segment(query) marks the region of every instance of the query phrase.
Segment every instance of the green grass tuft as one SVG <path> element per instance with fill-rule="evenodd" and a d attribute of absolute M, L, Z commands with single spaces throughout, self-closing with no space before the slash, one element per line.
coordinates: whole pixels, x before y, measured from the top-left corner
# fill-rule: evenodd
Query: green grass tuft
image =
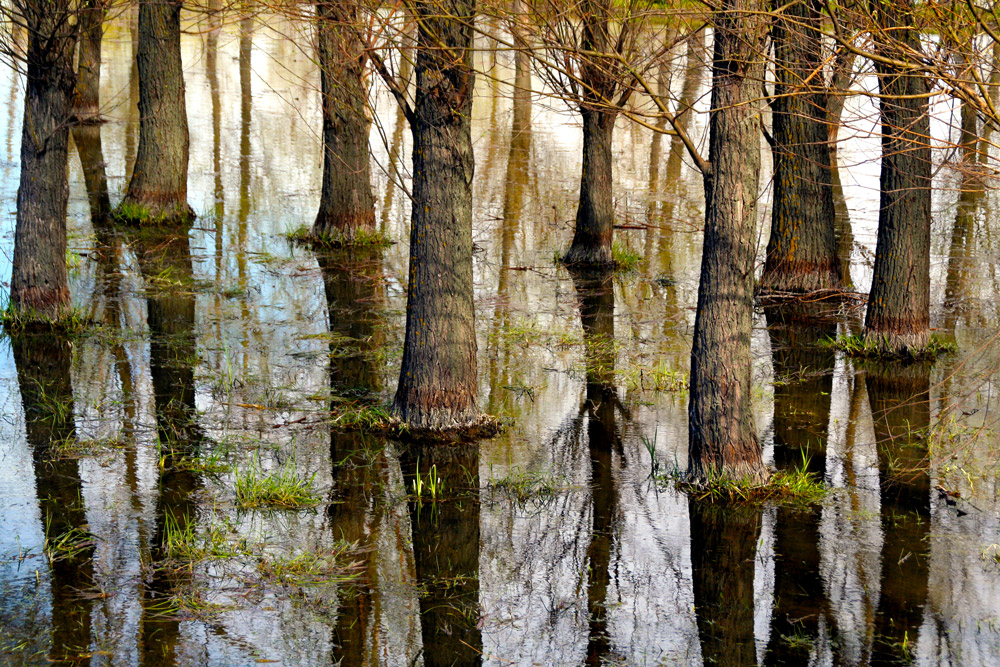
<path fill-rule="evenodd" d="M 253 459 L 246 470 L 236 472 L 235 492 L 238 506 L 244 508 L 272 507 L 287 508 L 311 507 L 319 503 L 320 499 L 314 490 L 312 484 L 315 474 L 308 479 L 300 478 L 290 463 L 272 474 L 266 474 L 261 468 L 259 457 Z"/>
<path fill-rule="evenodd" d="M 612 256 L 616 269 L 622 271 L 631 271 L 637 268 L 642 259 L 642 254 L 619 242 L 615 241 L 612 246 Z"/>
<path fill-rule="evenodd" d="M 734 479 L 719 475 L 715 475 L 707 481 L 695 483 L 687 480 L 680 471 L 676 470 L 656 478 L 659 483 L 674 483 L 678 489 L 687 493 L 697 500 L 715 503 L 759 504 L 775 502 L 811 504 L 820 502 L 826 495 L 828 491 L 818 474 L 808 469 L 810 457 L 804 450 L 801 463 L 793 468 L 775 471 L 765 483 L 748 479 Z"/>
<path fill-rule="evenodd" d="M 957 352 L 958 348 L 955 342 L 932 335 L 927 346 L 920 350 L 911 350 L 904 354 L 887 354 L 876 341 L 867 338 L 861 334 L 853 334 L 829 338 L 822 342 L 823 346 L 842 351 L 847 355 L 854 358 L 884 361 L 902 359 L 917 361 L 932 361 L 943 355 Z"/>
<path fill-rule="evenodd" d="M 340 233 L 315 235 L 309 227 L 301 226 L 287 233 L 285 238 L 294 243 L 299 243 L 316 248 L 375 247 L 383 247 L 391 245 L 395 242 L 380 231 L 371 231 L 364 229 L 355 230 L 351 236 Z"/>

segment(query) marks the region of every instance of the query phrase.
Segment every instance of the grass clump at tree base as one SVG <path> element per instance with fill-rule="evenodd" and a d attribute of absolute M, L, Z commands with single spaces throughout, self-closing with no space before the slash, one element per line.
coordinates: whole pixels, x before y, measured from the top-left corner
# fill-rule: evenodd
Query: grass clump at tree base
<path fill-rule="evenodd" d="M 913 361 L 934 361 L 940 356 L 957 352 L 958 347 L 955 342 L 932 335 L 927 345 L 920 349 L 908 349 L 903 353 L 893 354 L 885 351 L 885 346 L 881 345 L 878 340 L 859 334 L 850 334 L 828 339 L 821 344 L 827 347 L 842 351 L 847 355 L 853 358 L 888 361 L 896 360 Z"/>
<path fill-rule="evenodd" d="M 378 230 L 356 229 L 350 235 L 341 233 L 331 234 L 314 234 L 310 228 L 303 226 L 286 233 L 286 238 L 291 242 L 306 245 L 313 248 L 322 249 L 356 248 L 367 247 L 385 247 L 391 245 L 395 242 Z"/>
<path fill-rule="evenodd" d="M 774 471 L 766 482 L 750 479 L 734 479 L 718 474 L 714 475 L 707 480 L 695 482 L 690 480 L 682 473 L 675 471 L 655 478 L 661 483 L 674 483 L 677 488 L 700 501 L 717 503 L 758 504 L 777 502 L 812 504 L 823 500 L 829 489 L 823 483 L 818 474 L 808 469 L 809 457 L 804 454 L 801 464 L 792 468 Z"/>
<path fill-rule="evenodd" d="M 188 206 L 175 206 L 156 211 L 149 207 L 133 201 L 124 200 L 111 212 L 110 216 L 113 221 L 121 225 L 131 226 L 181 227 L 191 224 L 197 217 L 193 210 Z"/>

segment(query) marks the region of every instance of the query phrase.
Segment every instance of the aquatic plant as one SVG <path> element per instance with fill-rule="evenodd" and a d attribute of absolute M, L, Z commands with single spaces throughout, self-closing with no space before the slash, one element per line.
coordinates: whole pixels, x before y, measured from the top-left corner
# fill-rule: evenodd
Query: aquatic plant
<path fill-rule="evenodd" d="M 261 467 L 259 456 L 252 458 L 250 465 L 245 470 L 236 472 L 235 489 L 237 505 L 243 508 L 270 507 L 287 508 L 296 508 L 314 506 L 320 501 L 313 488 L 314 474 L 307 479 L 303 479 L 298 476 L 291 461 L 272 474 L 266 474 Z"/>

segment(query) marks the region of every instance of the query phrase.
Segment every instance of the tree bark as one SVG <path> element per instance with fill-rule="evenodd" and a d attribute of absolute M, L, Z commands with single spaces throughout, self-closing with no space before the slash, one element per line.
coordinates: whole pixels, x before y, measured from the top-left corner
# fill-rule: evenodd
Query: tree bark
<path fill-rule="evenodd" d="M 926 347 L 929 341 L 930 195 L 931 176 L 930 133 L 927 96 L 928 84 L 923 74 L 900 71 L 892 65 L 876 63 L 879 83 L 882 142 L 879 221 L 873 280 L 866 313 L 865 336 L 884 353 L 892 355 L 911 355 Z M 878 51 L 890 57 L 899 56 L 887 41 L 900 42 L 917 51 L 921 48 L 917 31 L 912 27 L 913 7 L 909 0 L 894 0 L 876 6 L 882 31 L 891 31 L 888 36 L 878 32 L 874 34 Z"/>
<path fill-rule="evenodd" d="M 581 88 L 579 98 L 583 127 L 583 148 L 580 192 L 573 241 L 563 259 L 564 263 L 597 266 L 613 266 L 612 250 L 614 217 L 613 203 L 612 156 L 613 130 L 618 111 L 613 99 L 618 84 L 608 71 L 611 65 L 599 54 L 608 54 L 615 48 L 610 34 L 611 0 L 585 0 L 579 5 L 582 36 L 580 47 L 585 52 L 580 67 Z"/>
<path fill-rule="evenodd" d="M 73 105 L 73 113 L 77 123 L 98 123 L 102 120 L 99 111 L 102 50 L 103 24 L 107 9 L 104 0 L 85 0 L 79 11 L 79 38 L 77 76 Z"/>
<path fill-rule="evenodd" d="M 66 229 L 68 194 L 67 166 L 71 102 L 75 80 L 72 61 L 75 42 L 75 30 L 68 20 L 71 11 L 69 0 L 58 0 L 52 3 L 25 2 L 20 8 L 28 28 L 28 43 L 25 55 L 27 70 L 22 130 L 20 179 L 18 191 L 15 236 L 10 298 L 12 307 L 26 321 L 51 321 L 59 318 L 70 305 L 66 259 Z"/>
<path fill-rule="evenodd" d="M 374 196 L 372 192 L 368 141 L 370 125 L 366 107 L 367 93 L 364 76 L 366 62 L 363 45 L 357 35 L 360 12 L 357 3 L 334 1 L 317 2 L 317 55 L 321 76 L 323 128 L 323 165 L 322 188 L 318 214 L 312 228 L 312 235 L 318 240 L 354 241 L 359 231 L 373 232 L 375 227 Z"/>
<path fill-rule="evenodd" d="M 474 162 L 471 134 L 471 115 L 474 78 L 472 63 L 473 26 L 476 0 L 444 0 L 440 2 L 418 2 L 416 9 L 419 31 L 416 69 L 417 83 L 413 124 L 413 181 L 407 313 L 402 366 L 392 411 L 404 422 L 417 429 L 448 429 L 472 426 L 479 421 L 472 257 L 472 181 Z"/>
<path fill-rule="evenodd" d="M 823 67 L 821 2 L 817 0 L 800 0 L 787 6 L 774 19 L 772 34 L 776 59 L 773 110 L 773 161 L 774 167 L 771 227 L 763 273 L 759 285 L 759 291 L 805 292 L 841 288 L 841 282 L 834 229 L 834 204 L 830 170 L 831 160 L 828 140 L 826 92 L 821 75 Z"/>
<path fill-rule="evenodd" d="M 72 135 L 81 162 L 91 215 L 91 223 L 95 228 L 108 226 L 108 218 L 111 209 L 102 144 L 100 127 L 92 124 L 73 126 Z"/>
<path fill-rule="evenodd" d="M 564 263 L 597 266 L 611 266 L 613 262 L 612 254 L 614 213 L 613 209 L 612 152 L 612 140 L 616 114 L 605 110 L 583 109 L 583 161 L 579 199 L 573 240 L 570 248 L 563 258 Z"/>
<path fill-rule="evenodd" d="M 196 216 L 187 202 L 187 182 L 189 143 L 180 43 L 180 14 L 182 3 L 177 0 L 156 0 L 141 3 L 139 9 L 139 38 L 137 56 L 139 88 L 140 135 L 135 165 L 124 199 L 115 212 L 116 218 L 129 224 L 187 225 Z"/>
<path fill-rule="evenodd" d="M 713 61 L 712 112 L 710 120 L 710 170 L 704 175 L 706 212 L 700 283 L 691 360 L 689 412 L 689 478 L 700 483 L 717 476 L 763 481 L 770 475 L 763 463 L 751 405 L 751 369 L 750 342 L 752 326 L 756 206 L 758 195 L 760 159 L 759 114 L 760 89 L 764 74 L 766 22 L 762 0 L 727 0 L 717 15 Z"/>

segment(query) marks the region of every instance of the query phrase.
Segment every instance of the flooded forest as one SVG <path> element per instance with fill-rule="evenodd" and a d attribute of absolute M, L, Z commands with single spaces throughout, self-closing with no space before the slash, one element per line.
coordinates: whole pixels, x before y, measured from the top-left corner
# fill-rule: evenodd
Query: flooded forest
<path fill-rule="evenodd" d="M 0 5 L 0 284 L 0 665 L 617 665 L 840 665 L 1000 665 L 1000 438 L 994 389 L 1000 373 L 1000 243 L 994 235 L 1000 145 L 1000 20 L 992 3 L 711 0 L 320 0 L 312 3 L 209 0 L 7 0 Z"/>

